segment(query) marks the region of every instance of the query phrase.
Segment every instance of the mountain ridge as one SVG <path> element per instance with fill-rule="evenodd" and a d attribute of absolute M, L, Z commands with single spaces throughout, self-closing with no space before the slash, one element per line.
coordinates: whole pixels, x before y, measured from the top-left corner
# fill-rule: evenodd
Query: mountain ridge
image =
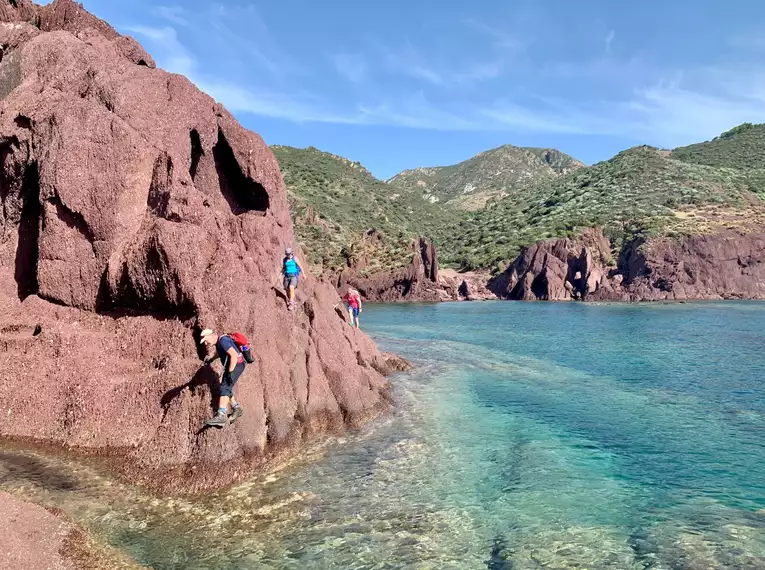
<path fill-rule="evenodd" d="M 483 152 L 454 166 L 410 168 L 382 183 L 358 163 L 337 158 L 331 160 L 367 177 L 357 186 L 357 198 L 370 191 L 370 183 L 383 210 L 403 201 L 410 205 L 406 211 L 398 209 L 400 223 L 392 216 L 384 234 L 402 230 L 400 243 L 392 247 L 390 239 L 377 242 L 381 249 L 363 249 L 366 276 L 380 270 L 399 268 L 409 262 L 412 239 L 420 234 L 437 245 L 439 265 L 466 271 L 479 270 L 499 274 L 530 245 L 550 239 L 575 239 L 588 229 L 601 228 L 611 248 L 608 258 L 616 262 L 627 245 L 639 239 L 648 244 L 660 239 L 681 240 L 689 237 L 727 232 L 745 234 L 765 228 L 765 144 L 765 125 L 743 124 L 709 141 L 668 151 L 645 145 L 629 148 L 607 160 L 587 166 L 565 154 L 551 149 L 503 146 Z M 374 226 L 370 218 L 359 217 L 357 231 Z M 306 189 L 290 188 L 299 207 Z M 322 205 L 314 199 L 315 212 L 322 212 Z M 288 167 L 286 177 L 288 188 L 292 187 Z M 297 234 L 302 235 L 298 216 L 296 222 Z M 465 192 L 465 185 L 474 183 L 472 188 Z"/>
<path fill-rule="evenodd" d="M 402 171 L 385 182 L 394 186 L 420 192 L 430 201 L 450 204 L 458 209 L 478 210 L 490 201 L 503 198 L 519 188 L 535 184 L 541 180 L 560 176 L 584 166 L 581 162 L 562 152 L 552 148 L 522 147 L 507 144 L 480 153 L 455 165 L 416 168 Z"/>

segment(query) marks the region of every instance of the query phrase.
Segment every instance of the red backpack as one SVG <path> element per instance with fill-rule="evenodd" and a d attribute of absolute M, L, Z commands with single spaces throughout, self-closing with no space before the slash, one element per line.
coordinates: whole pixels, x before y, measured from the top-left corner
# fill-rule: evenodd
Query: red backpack
<path fill-rule="evenodd" d="M 239 332 L 234 332 L 226 335 L 234 342 L 241 353 L 243 357 L 247 363 L 251 363 L 256 362 L 252 354 L 248 338 L 243 334 Z"/>

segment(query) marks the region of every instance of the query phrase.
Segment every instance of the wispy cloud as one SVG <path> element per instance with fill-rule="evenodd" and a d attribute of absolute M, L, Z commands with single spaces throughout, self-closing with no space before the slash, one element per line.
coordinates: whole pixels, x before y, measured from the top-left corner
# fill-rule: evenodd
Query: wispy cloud
<path fill-rule="evenodd" d="M 210 21 L 219 42 L 231 44 L 233 53 L 248 48 L 246 58 L 259 72 L 233 78 L 210 66 L 202 51 L 193 52 L 183 45 L 178 32 L 189 32 L 187 28 L 167 26 L 135 26 L 125 29 L 147 42 L 162 68 L 185 75 L 232 111 L 292 121 L 364 125 L 379 125 L 445 131 L 486 131 L 613 135 L 644 141 L 661 146 L 675 146 L 711 137 L 744 121 L 765 122 L 765 64 L 753 63 L 738 66 L 667 69 L 635 57 L 622 61 L 611 55 L 583 61 L 560 62 L 538 67 L 522 68 L 529 82 L 522 96 L 510 94 L 510 89 L 469 91 L 464 86 L 499 79 L 507 72 L 508 61 L 493 51 L 495 58 L 469 62 L 433 60 L 411 43 L 395 48 L 378 44 L 368 51 L 338 51 L 320 59 L 325 71 L 338 73 L 359 87 L 339 96 L 334 91 L 313 90 L 313 84 L 296 79 L 299 69 L 269 33 L 256 11 L 249 13 L 254 34 L 262 34 L 263 42 L 247 42 L 238 36 L 226 19 L 216 18 L 219 8 L 211 6 Z M 510 38 L 480 23 L 472 23 L 494 40 L 510 44 Z M 563 92 L 560 87 L 573 84 L 584 86 L 580 95 Z M 606 53 L 611 50 L 617 34 L 611 31 L 604 39 Z M 170 10 L 164 17 L 184 18 L 183 11 Z M 600 90 L 597 82 L 605 82 L 609 88 Z M 259 80 L 269 74 L 270 81 Z"/>
<path fill-rule="evenodd" d="M 503 64 L 501 60 L 487 62 L 474 64 L 461 71 L 456 71 L 453 75 L 454 81 L 458 83 L 469 83 L 480 82 L 495 79 L 502 75 L 504 68 Z"/>
<path fill-rule="evenodd" d="M 437 64 L 432 63 L 417 49 L 411 43 L 395 49 L 377 44 L 377 49 L 381 53 L 386 69 L 393 74 L 411 78 L 435 87 L 450 88 L 495 79 L 501 76 L 504 70 L 503 60 L 499 58 L 493 60 L 468 62 L 458 64 L 452 62 Z"/>
<path fill-rule="evenodd" d="M 614 30 L 610 30 L 605 39 L 605 52 L 608 56 L 612 53 L 612 49 L 613 43 L 616 37 L 616 34 Z"/>
<path fill-rule="evenodd" d="M 522 41 L 516 36 L 497 27 L 492 26 L 480 21 L 472 19 L 469 19 L 464 21 L 467 27 L 480 34 L 489 37 L 492 41 L 494 47 L 505 50 L 518 51 L 522 50 L 526 47 L 526 43 Z"/>
<path fill-rule="evenodd" d="M 189 22 L 186 10 L 183 7 L 175 5 L 171 6 L 166 6 L 160 5 L 153 8 L 152 11 L 155 15 L 176 25 L 181 26 L 187 26 Z"/>
<path fill-rule="evenodd" d="M 368 66 L 366 58 L 362 55 L 358 54 L 339 53 L 329 56 L 338 73 L 353 83 L 361 83 L 366 79 L 368 71 Z"/>
<path fill-rule="evenodd" d="M 628 129 L 649 138 L 655 138 L 664 146 L 673 146 L 699 140 L 708 139 L 742 122 L 765 122 L 765 70 L 761 69 L 754 75 L 734 76 L 726 72 L 721 73 L 728 76 L 729 86 L 737 85 L 742 88 L 734 93 L 731 88 L 720 90 L 713 84 L 701 84 L 697 86 L 685 86 L 676 83 L 660 84 L 637 91 L 632 99 L 623 103 L 623 108 L 618 110 L 625 117 L 632 120 L 632 124 L 625 125 Z M 712 77 L 720 74 L 721 70 L 709 70 Z"/>
<path fill-rule="evenodd" d="M 388 70 L 396 74 L 403 75 L 435 85 L 443 86 L 446 82 L 442 76 L 410 42 L 398 48 L 391 48 L 381 44 L 377 44 L 378 51 L 382 54 L 383 59 Z"/>
<path fill-rule="evenodd" d="M 765 50 L 765 36 L 759 35 L 741 34 L 730 38 L 727 43 L 734 48 L 744 50 L 751 50 L 760 51 Z"/>
<path fill-rule="evenodd" d="M 186 48 L 180 42 L 176 30 L 169 26 L 162 27 L 136 26 L 126 27 L 127 31 L 142 38 L 150 41 L 157 50 L 157 54 L 161 57 L 162 67 L 169 71 L 189 76 L 194 72 L 195 61 Z"/>

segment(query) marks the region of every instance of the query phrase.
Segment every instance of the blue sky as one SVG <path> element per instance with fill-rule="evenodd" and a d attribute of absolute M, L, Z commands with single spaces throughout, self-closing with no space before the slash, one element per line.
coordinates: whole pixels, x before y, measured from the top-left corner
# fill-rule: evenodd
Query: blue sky
<path fill-rule="evenodd" d="M 406 168 L 456 163 L 486 149 L 505 144 L 558 148 L 590 164 L 607 158 L 627 147 L 639 144 L 672 147 L 710 138 L 744 121 L 765 122 L 765 3 L 760 0 L 675 0 L 628 2 L 609 0 L 531 0 L 466 2 L 454 0 L 362 2 L 357 1 L 137 0 L 83 0 L 86 8 L 139 40 L 165 69 L 184 74 L 235 113 L 244 125 L 260 133 L 269 144 L 310 145 L 362 162 L 377 176 L 385 179 Z"/>

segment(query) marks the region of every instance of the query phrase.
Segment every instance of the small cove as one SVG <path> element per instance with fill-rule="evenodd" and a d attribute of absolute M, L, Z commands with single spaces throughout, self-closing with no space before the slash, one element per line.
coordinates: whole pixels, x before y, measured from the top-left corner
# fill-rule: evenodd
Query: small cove
<path fill-rule="evenodd" d="M 765 303 L 718 303 L 658 305 L 605 305 L 486 302 L 457 304 L 368 306 L 362 323 L 383 349 L 397 352 L 418 365 L 413 372 L 393 377 L 397 410 L 360 432 L 329 443 L 309 457 L 203 499 L 157 498 L 115 481 L 93 466 L 6 444 L 0 444 L 0 488 L 43 505 L 58 507 L 93 533 L 153 569 L 366 568 L 544 568 L 683 569 L 700 568 L 765 568 Z"/>

